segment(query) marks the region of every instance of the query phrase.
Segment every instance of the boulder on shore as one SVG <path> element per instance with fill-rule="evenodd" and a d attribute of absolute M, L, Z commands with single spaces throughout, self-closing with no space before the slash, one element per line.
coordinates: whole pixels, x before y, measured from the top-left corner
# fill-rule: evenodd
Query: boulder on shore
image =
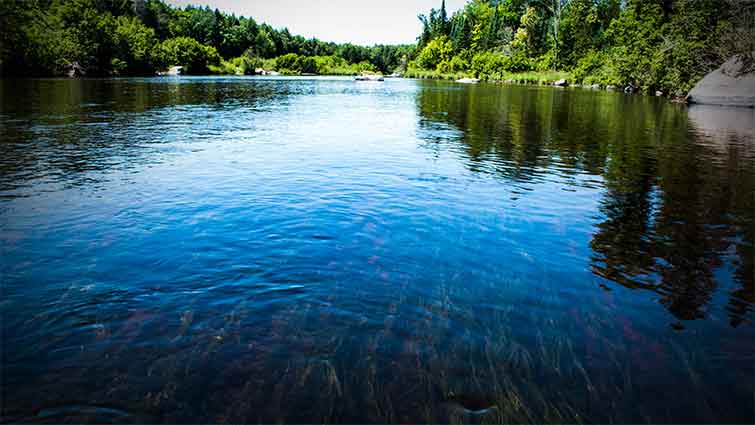
<path fill-rule="evenodd" d="M 71 78 L 86 76 L 86 72 L 84 68 L 77 62 L 73 62 L 64 66 L 63 69 L 66 75 Z"/>
<path fill-rule="evenodd" d="M 687 101 L 692 103 L 725 106 L 755 107 L 755 52 L 748 55 L 738 55 L 730 59 L 719 68 L 705 76 L 688 94 Z"/>
<path fill-rule="evenodd" d="M 280 75 L 278 72 L 266 70 L 262 68 L 256 68 L 255 71 L 255 75 L 270 76 L 276 76 Z"/>
<path fill-rule="evenodd" d="M 172 66 L 166 71 L 161 71 L 157 72 L 158 77 L 159 76 L 178 76 L 183 74 L 183 67 L 181 66 Z"/>
<path fill-rule="evenodd" d="M 166 74 L 166 75 L 175 76 L 182 75 L 183 73 L 183 66 L 174 66 L 170 67 Z"/>

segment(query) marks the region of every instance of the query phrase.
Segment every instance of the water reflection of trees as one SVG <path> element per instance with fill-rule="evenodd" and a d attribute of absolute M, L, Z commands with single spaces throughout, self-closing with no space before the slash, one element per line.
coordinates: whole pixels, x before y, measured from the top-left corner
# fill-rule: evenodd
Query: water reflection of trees
<path fill-rule="evenodd" d="M 600 175 L 604 180 L 605 195 L 600 208 L 601 218 L 591 242 L 593 273 L 629 288 L 653 291 L 672 315 L 681 320 L 704 318 L 716 291 L 725 291 L 728 302 L 726 309 L 732 326 L 740 325 L 754 309 L 755 287 L 753 280 L 753 223 L 755 191 L 755 141 L 750 133 L 707 130 L 689 116 L 686 108 L 669 104 L 654 98 L 624 96 L 598 92 L 519 87 L 505 89 L 483 86 L 449 90 L 428 82 L 418 94 L 418 108 L 425 126 L 442 120 L 460 129 L 458 144 L 472 170 L 496 170 L 503 177 L 520 181 L 536 180 L 543 167 L 558 173 L 578 172 Z"/>
<path fill-rule="evenodd" d="M 240 111 L 253 111 L 270 104 L 271 99 L 297 93 L 297 86 L 286 86 L 271 82 L 267 84 L 250 84 L 242 79 L 209 83 L 197 80 L 144 79 L 63 80 L 48 79 L 44 80 L 3 80 L 0 84 L 0 132 L 3 155 L 0 159 L 0 190 L 12 191 L 36 179 L 59 181 L 74 185 L 91 183 L 92 172 L 111 170 L 120 166 L 129 167 L 144 161 L 155 161 L 154 150 L 162 143 L 177 138 L 175 121 L 197 119 L 212 121 L 207 125 L 219 125 L 226 123 L 241 125 L 242 120 L 207 120 L 208 116 L 226 113 L 222 106 L 232 104 L 237 118 Z M 134 133 L 134 127 L 144 130 Z"/>

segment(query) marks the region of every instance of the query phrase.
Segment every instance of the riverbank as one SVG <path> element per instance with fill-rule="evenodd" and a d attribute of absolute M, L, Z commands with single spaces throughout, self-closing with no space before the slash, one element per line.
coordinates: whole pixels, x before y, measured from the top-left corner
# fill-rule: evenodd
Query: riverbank
<path fill-rule="evenodd" d="M 516 73 L 502 72 L 498 78 L 487 78 L 480 76 L 479 81 L 494 84 L 507 84 L 552 86 L 582 88 L 597 90 L 622 91 L 629 93 L 663 97 L 674 103 L 688 103 L 685 96 L 671 96 L 664 92 L 643 90 L 633 85 L 623 86 L 596 83 L 592 84 L 574 82 L 575 78 L 572 73 L 564 71 L 531 71 Z M 410 78 L 456 81 L 462 79 L 475 78 L 473 74 L 467 72 L 447 73 L 418 69 L 409 69 L 402 76 Z M 590 77 L 582 79 L 584 81 L 591 81 Z"/>
<path fill-rule="evenodd" d="M 503 72 L 499 74 L 498 78 L 485 78 L 485 76 L 480 76 L 479 81 L 495 84 L 512 84 L 535 85 L 557 86 L 566 87 L 579 87 L 595 89 L 616 90 L 623 90 L 626 88 L 612 85 L 596 84 L 582 84 L 574 83 L 574 77 L 572 73 L 564 71 L 529 71 L 520 73 Z M 418 69 L 409 69 L 402 76 L 409 78 L 443 80 L 455 81 L 466 78 L 477 78 L 471 73 L 465 72 L 447 73 Z M 634 93 L 642 93 L 637 87 L 631 86 L 630 91 Z M 656 92 L 655 95 L 663 95 Z M 645 94 L 653 94 L 648 92 Z"/>
<path fill-rule="evenodd" d="M 471 73 L 467 72 L 445 73 L 429 70 L 410 68 L 402 76 L 409 78 L 451 80 L 455 81 L 464 78 L 478 78 L 482 81 L 494 83 L 510 83 L 523 84 L 552 85 L 561 80 L 571 81 L 573 77 L 570 73 L 562 71 L 535 71 L 515 73 L 505 72 L 499 73 L 499 78 L 486 78 L 483 76 L 478 77 Z"/>
<path fill-rule="evenodd" d="M 499 78 L 475 78 L 473 74 L 468 72 L 446 73 L 425 70 L 411 69 L 400 75 L 404 78 L 449 81 L 456 81 L 464 79 L 473 79 L 483 83 L 498 84 L 533 85 L 582 88 L 613 91 L 627 91 L 631 93 L 651 95 L 654 93 L 643 91 L 639 88 L 634 86 L 625 87 L 621 86 L 598 84 L 583 84 L 573 83 L 574 78 L 571 73 L 564 71 L 535 71 L 516 73 L 501 73 Z M 339 70 L 323 73 L 304 73 L 288 69 L 283 69 L 279 71 L 265 70 L 260 73 L 229 72 L 227 68 L 211 68 L 208 76 L 263 76 L 267 75 L 298 76 L 305 77 L 310 76 L 333 77 L 358 76 L 364 73 L 356 73 L 350 70 Z M 655 92 L 655 96 L 663 96 L 676 103 L 685 103 L 685 97 L 668 97 L 665 93 Z"/>
<path fill-rule="evenodd" d="M 571 82 L 571 73 L 558 71 L 542 72 L 504 73 L 499 79 L 481 78 L 480 81 L 489 83 L 510 84 L 555 85 L 560 81 Z M 364 74 L 350 70 L 333 70 L 323 73 L 304 73 L 288 69 L 277 70 L 265 70 L 260 73 L 248 73 L 219 67 L 210 69 L 210 76 L 252 76 L 256 75 L 309 76 L 356 76 Z M 475 78 L 473 74 L 464 72 L 454 73 L 443 73 L 421 70 L 413 70 L 400 74 L 402 78 L 422 79 L 452 81 Z M 368 72 L 367 74 L 377 74 Z M 567 84 L 574 86 L 580 85 Z"/>
<path fill-rule="evenodd" d="M 481 81 L 492 83 L 527 84 L 540 85 L 553 85 L 560 81 L 564 80 L 568 83 L 573 79 L 572 74 L 564 71 L 532 71 L 516 73 L 504 72 L 499 74 L 499 78 L 486 78 L 482 76 L 479 77 Z M 435 71 L 418 69 L 409 69 L 403 75 L 408 78 L 447 80 L 451 80 L 455 81 L 464 78 L 478 78 L 474 74 L 467 72 L 447 73 L 443 73 Z"/>

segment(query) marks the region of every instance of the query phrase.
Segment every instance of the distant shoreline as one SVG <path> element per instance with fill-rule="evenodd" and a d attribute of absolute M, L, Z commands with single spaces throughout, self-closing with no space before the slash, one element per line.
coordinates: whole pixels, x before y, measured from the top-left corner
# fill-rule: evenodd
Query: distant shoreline
<path fill-rule="evenodd" d="M 328 74 L 316 74 L 312 75 L 290 74 L 268 75 L 253 74 L 249 75 L 208 73 L 208 74 L 174 75 L 113 76 L 82 76 L 70 77 L 60 76 L 38 77 L 0 77 L 0 80 L 78 80 L 86 81 L 105 80 L 154 79 L 181 79 L 220 78 L 271 79 L 311 79 L 323 77 L 338 77 L 345 80 L 352 79 L 358 75 Z M 613 92 L 618 94 L 624 92 L 621 87 L 598 85 L 568 84 L 561 86 L 555 84 L 559 79 L 569 79 L 568 73 L 559 72 L 551 73 L 526 72 L 528 73 L 510 74 L 506 79 L 484 79 L 479 81 L 480 84 L 504 86 L 530 86 L 551 87 L 555 89 L 581 89 L 595 91 Z M 470 78 L 466 75 L 437 74 L 430 76 L 425 76 L 409 74 L 398 77 L 384 77 L 388 80 L 392 79 L 413 80 L 432 80 L 453 83 L 460 78 Z M 636 91 L 631 94 L 653 97 L 662 97 L 673 103 L 686 103 L 683 97 L 669 97 Z"/>

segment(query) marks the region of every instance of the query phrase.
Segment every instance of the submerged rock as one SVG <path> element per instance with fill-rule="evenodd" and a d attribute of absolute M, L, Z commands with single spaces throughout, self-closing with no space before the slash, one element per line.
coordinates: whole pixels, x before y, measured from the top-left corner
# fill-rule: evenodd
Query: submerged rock
<path fill-rule="evenodd" d="M 499 409 L 493 400 L 480 394 L 461 394 L 457 395 L 452 392 L 446 399 L 444 403 L 447 407 L 457 412 L 469 415 L 481 416 Z"/>
<path fill-rule="evenodd" d="M 688 94 L 687 101 L 691 103 L 726 106 L 755 107 L 755 62 L 753 58 L 755 52 L 747 55 L 738 55 L 730 59 L 719 68 L 705 76 Z"/>

